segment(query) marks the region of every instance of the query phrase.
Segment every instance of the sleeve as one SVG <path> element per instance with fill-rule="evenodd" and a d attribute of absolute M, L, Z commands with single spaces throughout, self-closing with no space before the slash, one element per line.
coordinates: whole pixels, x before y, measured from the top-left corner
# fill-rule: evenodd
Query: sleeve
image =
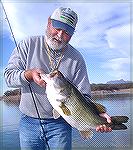
<path fill-rule="evenodd" d="M 87 71 L 85 62 L 82 56 L 81 57 L 81 58 L 77 65 L 75 73 L 73 80 L 74 85 L 76 85 L 76 86 L 81 93 L 84 94 L 88 95 L 90 98 L 91 94 L 91 90 L 89 81 Z"/>
<path fill-rule="evenodd" d="M 24 86 L 29 83 L 25 78 L 24 75 L 24 71 L 26 68 L 27 59 L 28 49 L 28 45 L 25 41 L 21 41 L 18 45 L 13 51 L 8 62 L 8 64 L 6 68 L 5 69 L 4 74 L 5 80 L 8 86 L 9 87 L 18 88 Z"/>

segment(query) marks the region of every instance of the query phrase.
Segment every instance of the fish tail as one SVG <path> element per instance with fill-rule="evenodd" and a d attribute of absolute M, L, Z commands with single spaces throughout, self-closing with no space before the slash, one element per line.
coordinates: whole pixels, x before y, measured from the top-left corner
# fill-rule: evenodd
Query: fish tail
<path fill-rule="evenodd" d="M 111 126 L 112 130 L 123 130 L 127 129 L 127 126 L 124 124 L 122 123 L 127 123 L 129 118 L 126 116 L 111 116 L 112 125 L 111 123 L 110 128 Z"/>
<path fill-rule="evenodd" d="M 113 124 L 118 124 L 127 123 L 129 118 L 126 116 L 111 116 L 111 120 Z"/>
<path fill-rule="evenodd" d="M 115 130 L 126 130 L 127 128 L 127 126 L 123 124 L 117 124 L 119 125 L 115 124 L 113 124 L 109 126 L 112 128 L 110 129 Z"/>

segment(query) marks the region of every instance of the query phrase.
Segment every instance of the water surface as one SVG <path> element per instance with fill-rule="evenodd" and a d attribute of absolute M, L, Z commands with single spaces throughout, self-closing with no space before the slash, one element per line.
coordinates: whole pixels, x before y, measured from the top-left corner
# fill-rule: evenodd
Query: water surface
<path fill-rule="evenodd" d="M 101 150 L 105 150 L 103 149 L 110 150 L 108 149 L 115 150 L 120 150 L 124 149 L 127 150 L 132 149 L 132 135 L 133 129 L 131 125 L 132 117 L 132 111 L 133 101 L 129 95 L 125 95 L 119 96 L 109 96 L 105 98 L 101 98 L 97 99 L 97 102 L 104 105 L 107 109 L 107 111 L 110 116 L 117 115 L 125 115 L 129 117 L 129 122 L 125 125 L 129 126 L 127 130 L 119 131 L 113 131 L 110 133 L 97 133 L 94 129 L 94 134 L 92 138 L 88 140 L 83 140 L 77 130 L 73 129 L 73 150 L 96 150 L 94 149 Z M 0 149 L 3 150 L 20 150 L 19 141 L 18 127 L 20 114 L 17 104 L 13 104 L 9 102 L 0 101 L 0 105 L 2 112 L 2 121 L 0 131 Z"/>

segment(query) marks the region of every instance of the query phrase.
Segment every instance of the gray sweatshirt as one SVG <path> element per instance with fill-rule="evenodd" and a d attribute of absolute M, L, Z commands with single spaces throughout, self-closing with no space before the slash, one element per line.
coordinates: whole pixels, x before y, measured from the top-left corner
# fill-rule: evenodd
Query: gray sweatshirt
<path fill-rule="evenodd" d="M 19 107 L 21 112 L 29 116 L 33 117 L 38 118 L 33 101 L 30 90 L 29 89 L 29 83 L 31 87 L 35 98 L 35 99 L 41 118 L 52 118 L 53 116 L 52 111 L 53 109 L 48 100 L 45 92 L 45 88 L 43 88 L 38 85 L 34 82 L 29 82 L 25 79 L 24 75 L 24 71 L 29 69 L 38 68 L 42 69 L 47 73 L 51 72 L 50 71 L 50 65 L 47 50 L 45 47 L 44 40 L 44 36 L 34 36 L 22 41 L 18 44 L 17 48 L 14 49 L 8 62 L 8 64 L 5 70 L 4 74 L 6 82 L 9 87 L 21 88 L 21 98 L 20 105 Z M 79 51 L 78 51 L 69 44 L 65 48 L 61 62 L 59 66 L 59 70 L 63 73 L 63 75 L 67 78 L 76 86 L 77 86 L 78 90 L 84 94 L 90 95 L 91 94 L 89 82 L 85 63 L 83 58 Z M 58 50 L 56 55 L 56 59 L 58 60 L 62 51 Z M 51 55 L 54 55 L 54 51 L 51 51 Z"/>

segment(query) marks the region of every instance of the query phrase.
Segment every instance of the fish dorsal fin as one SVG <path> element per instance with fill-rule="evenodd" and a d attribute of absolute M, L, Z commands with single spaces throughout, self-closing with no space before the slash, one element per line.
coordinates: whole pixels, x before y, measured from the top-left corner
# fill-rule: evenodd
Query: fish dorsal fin
<path fill-rule="evenodd" d="M 98 103 L 93 103 L 97 106 L 96 107 L 100 113 L 105 113 L 106 112 L 106 108 L 102 105 Z"/>
<path fill-rule="evenodd" d="M 68 107 L 65 106 L 64 102 L 61 102 L 61 104 L 59 106 L 62 110 L 65 115 L 70 116 L 71 114 L 71 113 Z"/>
<path fill-rule="evenodd" d="M 60 116 L 60 115 L 54 108 L 53 111 L 53 115 L 54 119 L 58 119 Z"/>
<path fill-rule="evenodd" d="M 93 135 L 93 132 L 90 130 L 86 130 L 88 131 L 79 131 L 82 138 L 85 139 L 89 139 L 87 138 L 91 139 Z"/>

